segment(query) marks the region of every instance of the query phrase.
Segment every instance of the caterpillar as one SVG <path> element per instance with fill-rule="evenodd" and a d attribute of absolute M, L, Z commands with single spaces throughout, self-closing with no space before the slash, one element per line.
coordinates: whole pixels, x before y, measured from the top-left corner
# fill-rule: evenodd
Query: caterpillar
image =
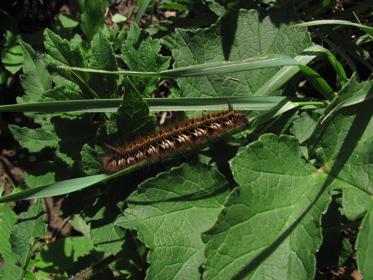
<path fill-rule="evenodd" d="M 215 114 L 209 115 L 196 119 L 192 119 L 178 126 L 172 127 L 139 139 L 132 142 L 125 146 L 109 146 L 109 150 L 103 158 L 103 168 L 106 173 L 114 173 L 140 162 L 145 161 L 154 161 L 160 158 L 168 157 L 172 155 L 182 153 L 209 141 L 215 140 L 223 135 L 246 128 L 248 124 L 247 116 L 237 111 L 225 111 Z"/>

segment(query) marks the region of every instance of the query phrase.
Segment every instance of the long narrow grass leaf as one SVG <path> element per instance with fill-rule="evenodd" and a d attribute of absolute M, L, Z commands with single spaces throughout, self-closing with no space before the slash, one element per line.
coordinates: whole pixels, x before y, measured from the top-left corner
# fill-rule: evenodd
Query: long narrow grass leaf
<path fill-rule="evenodd" d="M 340 88 L 342 88 L 347 82 L 347 76 L 345 71 L 342 65 L 334 55 L 332 52 L 328 51 L 326 54 L 326 55 L 329 60 L 329 61 L 336 72 L 337 76 L 337 80 Z"/>
<path fill-rule="evenodd" d="M 137 13 L 135 20 L 136 23 L 139 24 L 141 19 L 143 16 L 147 8 L 151 1 L 152 0 L 143 0 L 141 5 Z"/>
<path fill-rule="evenodd" d="M 144 101 L 149 105 L 149 110 L 153 112 L 160 111 L 177 111 L 224 110 L 228 109 L 230 104 L 234 108 L 240 110 L 268 110 L 283 100 L 285 97 L 278 96 L 264 97 L 255 97 L 239 96 L 237 97 L 232 97 L 184 98 L 144 98 Z M 74 112 L 116 112 L 123 101 L 119 99 L 89 99 L 87 100 L 51 101 L 34 103 L 20 104 L 4 105 L 0 106 L 0 112 L 39 112 L 43 113 Z"/>
<path fill-rule="evenodd" d="M 172 69 L 158 72 L 143 72 L 122 70 L 116 71 L 97 69 L 74 67 L 63 65 L 58 66 L 59 68 L 74 71 L 102 74 L 123 75 L 127 76 L 150 77 L 171 78 L 192 77 L 196 77 L 210 75 L 223 74 L 246 71 L 265 68 L 277 67 L 301 64 L 297 61 L 290 57 L 283 55 L 270 55 L 266 56 L 249 58 L 241 61 L 229 61 L 213 62 Z"/>
<path fill-rule="evenodd" d="M 132 172 L 143 167 L 149 163 L 145 161 L 131 166 L 116 173 L 112 174 L 102 174 L 71 179 L 66 180 L 54 183 L 54 184 L 39 187 L 30 189 L 6 196 L 0 197 L 0 203 L 4 203 L 13 201 L 33 199 L 62 195 L 81 190 L 92 186 L 115 178 Z"/>
<path fill-rule="evenodd" d="M 362 30 L 371 36 L 373 36 L 373 27 L 370 27 L 362 24 L 356 23 L 350 21 L 340 20 L 317 20 L 313 21 L 305 22 L 294 25 L 295 26 L 300 27 L 307 26 L 326 25 L 344 25 L 354 27 L 356 27 Z"/>
<path fill-rule="evenodd" d="M 328 100 L 332 100 L 335 96 L 334 92 L 330 85 L 327 83 L 325 79 L 323 79 L 319 73 L 311 68 L 305 65 L 301 65 L 299 66 L 303 73 L 307 76 L 314 87 Z"/>
<path fill-rule="evenodd" d="M 274 75 L 262 86 L 255 92 L 255 96 L 267 96 L 272 95 L 275 91 L 279 89 L 291 79 L 295 75 L 300 71 L 299 64 L 294 66 L 287 66 L 283 67 Z M 304 51 L 299 55 L 294 58 L 298 63 L 302 65 L 306 65 L 319 56 L 328 51 L 328 50 L 318 45 L 314 45 L 304 50 Z"/>
<path fill-rule="evenodd" d="M 69 193 L 80 190 L 86 188 L 103 181 L 107 179 L 110 176 L 104 174 L 97 175 L 84 177 L 67 180 L 55 183 L 51 185 L 34 188 L 13 194 L 1 197 L 0 199 L 0 203 L 3 203 L 13 201 L 31 199 L 61 195 Z"/>

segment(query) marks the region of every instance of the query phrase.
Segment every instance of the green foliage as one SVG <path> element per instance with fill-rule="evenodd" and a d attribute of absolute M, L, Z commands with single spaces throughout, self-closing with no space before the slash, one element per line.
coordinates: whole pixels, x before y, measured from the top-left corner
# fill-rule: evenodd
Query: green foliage
<path fill-rule="evenodd" d="M 170 61 L 169 57 L 162 56 L 158 54 L 160 50 L 160 42 L 151 38 L 134 23 L 128 33 L 127 39 L 123 45 L 122 52 L 123 61 L 125 62 L 130 70 L 137 71 L 159 71 L 167 69 Z M 147 79 L 141 78 L 131 78 L 132 82 L 135 86 L 137 90 L 145 95 L 147 95 L 154 91 L 158 79 L 156 78 Z"/>
<path fill-rule="evenodd" d="M 24 110 L 29 121 L 9 124 L 8 129 L 20 147 L 38 159 L 24 173 L 24 189 L 15 188 L 11 194 L 0 198 L 0 203 L 36 198 L 31 204 L 21 203 L 12 209 L 8 204 L 0 204 L 0 279 L 64 279 L 75 275 L 78 279 L 90 274 L 100 279 L 314 279 L 323 266 L 319 250 L 331 238 L 338 244 L 332 264 L 337 267 L 356 260 L 356 268 L 366 280 L 373 278 L 372 262 L 373 196 L 372 180 L 373 148 L 373 84 L 364 70 L 372 70 L 369 42 L 371 29 L 366 23 L 366 11 L 362 4 L 353 5 L 362 17 L 362 23 L 355 24 L 350 21 L 321 22 L 337 24 L 337 33 L 329 25 L 308 31 L 306 26 L 320 22 L 294 26 L 289 8 L 281 1 L 247 1 L 183 0 L 139 1 L 134 13 L 125 14 L 112 0 L 77 0 L 70 3 L 73 13 L 59 14 L 56 28 L 43 30 L 45 51 L 38 52 L 14 29 L 1 30 L 4 34 L 1 53 L 2 71 L 7 76 L 17 75 L 21 68 L 20 83 L 25 94 L 17 97 L 18 105 L 0 106 L 0 111 Z M 157 130 L 155 117 L 150 112 L 165 110 L 186 111 L 219 110 L 229 108 L 247 110 L 250 126 L 247 130 L 209 144 L 204 150 L 196 150 L 180 157 L 152 162 L 145 161 L 114 174 L 103 174 L 102 158 L 109 146 L 128 143 Z M 52 213 L 48 208 L 48 221 L 54 213 L 73 229 L 67 236 L 58 236 L 58 230 L 47 229 L 43 197 L 61 196 L 62 206 Z M 306 0 L 302 5 L 294 3 L 291 9 L 295 14 L 321 18 L 327 9 L 332 10 L 331 0 L 311 8 Z M 328 235 L 325 220 L 333 209 L 340 215 Z M 343 225 L 357 233 L 351 238 L 337 238 Z M 146 29 L 142 27 L 148 19 L 147 12 L 160 17 Z M 315 36 L 330 48 L 326 49 L 312 43 Z M 335 45 L 346 38 L 354 38 L 343 44 Z M 153 99 L 170 93 L 171 98 Z M 51 237 L 51 242 L 44 242 L 45 235 Z"/>
<path fill-rule="evenodd" d="M 3 46 L 2 45 L 1 57 L 1 61 L 5 68 L 7 70 L 12 74 L 14 74 L 18 72 L 22 67 L 23 57 L 23 53 L 20 45 L 19 42 L 20 37 L 14 34 L 10 31 L 5 32 L 5 42 Z"/>
<path fill-rule="evenodd" d="M 139 232 L 139 238 L 150 248 L 151 252 L 147 258 L 151 265 L 147 275 L 152 279 L 156 277 L 167 278 L 179 278 L 200 279 L 199 266 L 203 264 L 204 258 L 204 244 L 200 235 L 213 225 L 228 193 L 227 183 L 224 177 L 215 169 L 202 165 L 190 166 L 185 164 L 168 172 L 159 174 L 156 178 L 149 179 L 139 186 L 139 190 L 128 197 L 129 207 L 124 211 L 123 215 L 117 219 L 116 224 L 123 227 L 134 229 Z"/>
<path fill-rule="evenodd" d="M 236 18 L 232 17 L 228 17 L 217 24 L 207 29 L 191 30 L 176 30 L 175 46 L 173 50 L 173 56 L 177 67 L 224 60 L 239 61 L 252 57 L 269 55 L 274 54 L 285 54 L 293 57 L 299 54 L 311 45 L 309 35 L 305 29 L 295 29 L 285 25 L 282 27 L 277 27 L 272 23 L 270 18 L 259 19 L 259 14 L 253 10 L 249 11 L 241 11 Z M 184 97 L 197 96 L 232 96 L 253 95 L 269 78 L 275 74 L 278 69 L 274 68 L 269 68 L 256 71 L 233 73 L 228 75 L 200 77 L 201 78 L 187 78 L 179 79 L 178 83 Z"/>
<path fill-rule="evenodd" d="M 264 134 L 258 140 L 240 151 L 232 162 L 232 171 L 240 187 L 232 192 L 219 218 L 219 223 L 206 233 L 204 239 L 207 245 L 206 250 L 207 259 L 205 279 L 223 279 L 235 277 L 249 279 L 255 279 L 261 275 L 269 274 L 275 266 L 278 279 L 308 279 L 315 271 L 315 258 L 310 252 L 315 253 L 321 242 L 319 227 L 322 213 L 326 210 L 330 199 L 328 193 L 329 186 L 324 185 L 327 177 L 302 160 L 302 154 L 296 139 L 286 136 L 278 138 L 274 135 Z M 284 258 L 284 253 L 289 256 Z"/>
<path fill-rule="evenodd" d="M 25 275 L 30 274 L 29 269 L 30 269 L 29 264 L 34 247 L 38 240 L 42 238 L 46 232 L 46 225 L 44 222 L 44 213 L 42 201 L 38 201 L 35 205 L 30 206 L 28 210 L 17 216 L 8 206 L 2 206 L 1 213 L 1 234 L 0 236 L 3 241 L 0 250 L 5 262 L 3 266 L 0 270 L 1 279 L 24 279 Z"/>

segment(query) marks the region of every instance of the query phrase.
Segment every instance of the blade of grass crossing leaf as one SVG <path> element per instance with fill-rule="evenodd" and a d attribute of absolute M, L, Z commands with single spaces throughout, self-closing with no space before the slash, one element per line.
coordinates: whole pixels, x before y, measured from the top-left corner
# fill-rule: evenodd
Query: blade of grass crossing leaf
<path fill-rule="evenodd" d="M 229 109 L 228 103 L 235 109 L 240 110 L 268 110 L 286 98 L 280 96 L 262 97 L 255 97 L 240 96 L 225 98 L 221 97 L 217 98 L 143 98 L 148 105 L 151 112 L 164 111 L 178 111 L 225 110 Z M 123 100 L 118 99 L 96 99 L 92 100 L 81 100 L 59 101 L 55 101 L 34 103 L 7 105 L 0 106 L 0 112 L 83 112 L 116 112 Z"/>
<path fill-rule="evenodd" d="M 306 26 L 327 25 L 344 25 L 354 27 L 356 27 L 362 30 L 371 36 L 373 36 L 373 27 L 370 27 L 366 25 L 361 24 L 343 20 L 314 20 L 316 21 L 312 21 L 301 23 L 295 25 L 293 25 L 297 27 Z"/>
<path fill-rule="evenodd" d="M 64 65 L 58 66 L 59 68 L 73 71 L 82 72 L 102 74 L 123 75 L 127 76 L 150 77 L 171 78 L 194 77 L 198 77 L 208 75 L 224 74 L 258 69 L 284 66 L 291 65 L 297 65 L 300 63 L 290 57 L 283 55 L 267 55 L 269 56 L 255 57 L 239 61 L 226 61 L 212 62 L 177 68 L 174 69 L 156 72 L 145 72 L 121 70 L 117 71 L 113 71 L 98 69 L 76 67 L 72 67 Z"/>
<path fill-rule="evenodd" d="M 5 196 L 0 198 L 0 203 L 3 203 L 13 201 L 29 199 L 33 199 L 52 196 L 60 195 L 80 190 L 86 188 L 95 184 L 103 181 L 107 179 L 108 175 L 100 174 L 102 175 L 97 175 L 79 178 L 62 181 L 51 185 L 34 188 L 30 189 L 17 193 Z"/>
<path fill-rule="evenodd" d="M 81 190 L 90 187 L 94 185 L 132 172 L 145 166 L 149 164 L 147 161 L 144 161 L 129 167 L 116 173 L 112 174 L 102 174 L 71 179 L 58 182 L 53 184 L 35 188 L 30 189 L 6 196 L 0 197 L 0 203 L 22 200 L 33 199 L 62 195 Z"/>
<path fill-rule="evenodd" d="M 135 21 L 138 25 L 147 8 L 151 1 L 152 0 L 143 0 L 141 5 L 137 13 L 135 20 Z"/>
<path fill-rule="evenodd" d="M 280 88 L 287 82 L 296 74 L 301 70 L 297 65 L 293 66 L 286 66 L 282 68 L 274 75 L 262 86 L 255 92 L 255 96 L 267 96 L 271 95 Z M 303 65 L 306 65 L 316 58 L 319 55 L 324 53 L 328 51 L 328 50 L 318 45 L 314 45 L 304 50 L 301 55 L 297 55 L 294 59 Z"/>
<path fill-rule="evenodd" d="M 358 73 L 357 67 L 356 66 L 354 62 L 347 54 L 344 48 L 341 47 L 332 40 L 330 40 L 328 36 L 327 36 L 321 32 L 315 30 L 315 34 L 319 37 L 331 48 L 333 52 L 330 52 L 329 50 L 326 50 L 327 56 L 329 52 L 333 54 L 334 57 L 333 51 L 335 53 L 339 55 L 347 64 L 350 68 L 351 68 L 352 72 Z M 340 75 L 336 77 L 342 80 L 346 75 L 344 69 L 342 65 L 340 67 L 338 64 L 338 70 L 335 71 Z M 330 61 L 335 69 L 336 69 L 334 66 L 332 61 Z M 340 82 L 340 87 L 344 86 L 343 85 L 342 86 Z M 342 69 L 339 68 L 342 67 Z M 339 61 L 338 62 L 340 65 Z"/>
<path fill-rule="evenodd" d="M 370 101 L 373 97 L 373 82 L 372 85 L 368 86 L 365 90 L 365 87 L 362 87 L 360 92 L 356 92 L 355 94 L 339 103 L 332 109 L 322 118 L 322 122 L 324 122 L 332 116 L 341 109 L 347 107 L 356 105 L 361 103 Z"/>
<path fill-rule="evenodd" d="M 60 68 L 67 69 L 73 71 L 103 74 L 124 75 L 129 76 L 152 77 L 171 78 L 194 77 L 231 73 L 259 69 L 293 65 L 297 65 L 304 74 L 311 78 L 311 82 L 320 93 L 327 99 L 331 99 L 333 95 L 333 90 L 323 78 L 314 70 L 307 66 L 303 65 L 296 60 L 290 57 L 282 55 L 272 55 L 268 56 L 251 58 L 240 61 L 226 61 L 207 63 L 178 68 L 159 72 L 142 72 L 119 70 L 121 71 L 112 71 L 84 68 L 64 66 L 60 66 Z"/>

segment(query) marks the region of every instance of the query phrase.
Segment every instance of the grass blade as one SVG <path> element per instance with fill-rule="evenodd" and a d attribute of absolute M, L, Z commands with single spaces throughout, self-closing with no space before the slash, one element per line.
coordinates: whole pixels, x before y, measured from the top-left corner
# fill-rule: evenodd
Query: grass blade
<path fill-rule="evenodd" d="M 136 23 L 139 24 L 141 19 L 145 12 L 147 8 L 151 1 L 152 0 L 143 0 L 141 5 L 137 13 L 135 20 Z"/>
<path fill-rule="evenodd" d="M 317 20 L 313 21 L 305 22 L 294 25 L 296 27 L 310 26 L 323 25 L 344 25 L 354 27 L 356 27 L 362 30 L 371 36 L 373 36 L 373 27 L 371 27 L 361 24 L 343 20 Z"/>
<path fill-rule="evenodd" d="M 237 97 L 229 97 L 187 98 L 144 98 L 144 101 L 148 104 L 150 112 L 165 111 L 180 111 L 223 110 L 228 110 L 228 103 L 234 108 L 238 110 L 268 110 L 286 98 L 280 96 L 262 97 L 255 97 L 239 96 Z M 5 105 L 0 106 L 0 112 L 41 112 L 45 113 L 70 112 L 79 112 L 83 113 L 88 112 L 116 112 L 118 108 L 122 103 L 122 100 L 118 99 L 89 99 L 87 100 L 51 101 L 34 103 Z"/>
<path fill-rule="evenodd" d="M 239 61 L 229 61 L 213 62 L 178 68 L 157 72 L 143 72 L 122 70 L 114 71 L 87 68 L 73 67 L 62 65 L 58 66 L 59 68 L 74 71 L 91 73 L 102 74 L 123 75 L 127 76 L 150 77 L 171 78 L 194 77 L 204 76 L 209 75 L 224 74 L 258 69 L 301 64 L 299 62 L 290 57 L 283 55 L 268 55 L 270 56 L 255 57 Z"/>
<path fill-rule="evenodd" d="M 132 172 L 143 167 L 149 163 L 145 161 L 139 163 L 113 174 L 102 174 L 71 179 L 66 180 L 54 183 L 54 184 L 39 187 L 30 189 L 6 196 L 0 197 L 0 203 L 4 203 L 13 201 L 33 199 L 62 195 L 81 190 L 92 186 L 96 184 L 110 180 L 115 178 Z"/>
<path fill-rule="evenodd" d="M 89 176 L 62 181 L 55 183 L 51 185 L 34 188 L 29 189 L 24 191 L 2 197 L 0 197 L 0 203 L 2 203 L 20 200 L 31 199 L 61 195 L 69 193 L 83 189 L 108 179 L 109 176 L 105 174 L 101 174 L 99 175 Z"/>
<path fill-rule="evenodd" d="M 269 96 L 274 92 L 279 89 L 287 82 L 296 74 L 300 71 L 299 65 L 306 65 L 316 58 L 319 55 L 327 52 L 328 50 L 318 45 L 314 45 L 302 51 L 304 52 L 294 58 L 299 64 L 294 66 L 286 66 L 282 68 L 273 76 L 262 86 L 255 92 L 255 96 Z"/>

